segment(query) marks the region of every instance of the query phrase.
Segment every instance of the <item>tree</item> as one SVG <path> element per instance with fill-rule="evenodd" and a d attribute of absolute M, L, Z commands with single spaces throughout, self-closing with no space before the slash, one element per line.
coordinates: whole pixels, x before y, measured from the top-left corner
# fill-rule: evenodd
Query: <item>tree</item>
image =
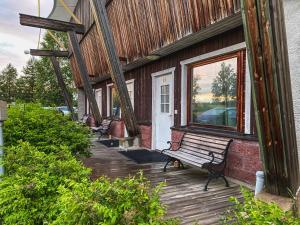
<path fill-rule="evenodd" d="M 18 75 L 17 73 L 17 69 L 11 64 L 9 64 L 1 71 L 0 76 L 0 97 L 1 99 L 10 103 L 15 101 L 16 93 L 16 80 Z"/>
<path fill-rule="evenodd" d="M 18 78 L 16 82 L 17 89 L 16 98 L 16 99 L 21 101 L 24 102 L 34 102 L 36 98 L 36 61 L 32 57 L 27 63 L 27 64 L 23 69 L 23 73 L 24 75 Z"/>
<path fill-rule="evenodd" d="M 38 102 L 45 106 L 59 105 L 63 105 L 65 104 L 63 96 L 57 82 L 57 79 L 54 73 L 53 66 L 48 57 L 40 57 L 33 59 L 29 60 L 23 70 L 24 75 L 19 78 L 17 83 L 18 89 L 17 99 L 26 102 Z M 73 82 L 70 66 L 68 59 L 59 59 L 62 73 L 64 79 L 69 91 L 73 96 L 75 92 L 75 88 Z M 60 46 L 56 42 L 50 35 L 47 31 L 41 43 L 41 49 L 60 50 Z M 66 46 L 67 46 L 67 34 L 58 32 L 52 32 L 58 40 Z"/>
<path fill-rule="evenodd" d="M 217 103 L 221 102 L 223 100 L 225 104 L 226 108 L 230 100 L 235 100 L 236 98 L 236 74 L 230 64 L 227 66 L 224 61 L 221 65 L 221 69 L 218 74 L 214 81 L 213 81 L 211 90 L 213 94 L 213 101 Z"/>

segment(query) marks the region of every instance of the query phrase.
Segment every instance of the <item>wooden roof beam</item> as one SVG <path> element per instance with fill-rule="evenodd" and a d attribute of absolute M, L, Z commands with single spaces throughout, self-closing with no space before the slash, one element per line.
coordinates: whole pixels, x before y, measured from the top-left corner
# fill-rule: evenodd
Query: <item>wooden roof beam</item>
<path fill-rule="evenodd" d="M 263 0 L 259 1 L 253 0 L 242 0 L 242 11 L 244 24 L 245 36 L 248 52 L 249 64 L 252 87 L 252 93 L 256 119 L 257 130 L 265 173 L 266 181 L 266 189 L 269 193 L 286 196 L 290 196 L 290 190 L 295 196 L 299 186 L 299 165 L 297 153 L 297 144 L 294 117 L 291 82 L 288 58 L 286 33 L 284 21 L 285 19 L 283 5 L 282 1 Z"/>
<path fill-rule="evenodd" d="M 130 137 L 137 137 L 140 133 L 136 118 L 134 113 L 133 108 L 128 91 L 122 67 L 118 56 L 113 38 L 113 35 L 110 27 L 108 18 L 104 2 L 95 0 L 90 0 L 91 7 L 98 33 L 103 42 L 104 49 L 103 53 L 107 56 L 109 70 L 117 92 L 120 99 L 122 113 L 127 130 Z"/>
<path fill-rule="evenodd" d="M 69 56 L 69 52 L 67 51 L 63 51 L 47 50 L 31 49 L 30 50 L 30 55 L 35 56 L 45 56 L 52 57 L 50 56 L 59 57 L 67 57 Z"/>
<path fill-rule="evenodd" d="M 28 15 L 22 14 L 20 14 L 20 24 L 26 26 L 34 27 L 64 32 L 73 31 L 80 34 L 84 34 L 85 33 L 85 29 L 83 25 L 74 23 L 67 22 L 56 20 L 45 18 Z"/>

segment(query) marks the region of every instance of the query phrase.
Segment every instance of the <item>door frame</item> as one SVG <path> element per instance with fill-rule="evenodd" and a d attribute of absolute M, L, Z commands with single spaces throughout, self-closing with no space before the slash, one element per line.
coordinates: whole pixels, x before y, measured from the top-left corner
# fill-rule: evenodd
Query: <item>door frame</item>
<path fill-rule="evenodd" d="M 155 96 L 157 91 L 156 84 L 156 82 L 157 78 L 158 78 L 165 75 L 170 75 L 171 77 L 171 81 L 170 94 L 171 92 L 172 96 L 170 96 L 170 114 L 171 112 L 173 118 L 171 124 L 171 128 L 174 124 L 174 100 L 175 102 L 174 91 L 175 87 L 174 86 L 174 80 L 176 67 L 174 67 L 161 71 L 156 72 L 151 74 L 152 80 L 152 139 L 151 148 L 154 149 L 156 148 L 156 104 L 156 100 Z M 168 140 L 166 141 L 170 141 L 172 140 Z"/>

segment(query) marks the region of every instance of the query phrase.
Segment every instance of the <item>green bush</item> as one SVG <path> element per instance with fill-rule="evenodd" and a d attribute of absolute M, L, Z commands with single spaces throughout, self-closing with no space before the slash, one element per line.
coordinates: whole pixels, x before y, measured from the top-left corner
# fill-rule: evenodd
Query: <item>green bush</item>
<path fill-rule="evenodd" d="M 56 153 L 47 154 L 38 150 L 37 148 L 32 146 L 28 143 L 21 143 L 17 146 L 5 148 L 5 155 L 4 159 L 5 175 L 0 183 L 0 218 L 4 224 L 42 224 L 51 221 L 56 218 L 58 212 L 55 208 L 57 200 L 60 195 L 58 191 L 61 186 L 69 186 L 70 182 L 87 183 L 90 170 L 86 168 L 77 160 L 71 155 L 70 150 L 65 147 L 60 148 Z"/>
<path fill-rule="evenodd" d="M 20 140 L 28 142 L 42 151 L 47 152 L 53 150 L 52 146 L 68 146 L 73 154 L 81 154 L 88 155 L 89 153 L 87 150 L 90 144 L 89 137 L 90 132 L 89 129 L 81 125 L 71 121 L 69 117 L 63 115 L 57 111 L 43 108 L 38 104 L 19 104 L 10 107 L 8 111 L 8 119 L 4 125 L 4 130 L 5 146 L 15 146 Z"/>
<path fill-rule="evenodd" d="M 149 183 L 141 174 L 137 177 L 112 180 L 103 177 L 92 183 L 90 179 L 90 169 L 85 168 L 75 155 L 88 153 L 87 148 L 89 144 L 89 130 L 69 120 L 53 110 L 45 110 L 38 105 L 30 104 L 28 105 L 17 105 L 9 108 L 9 119 L 5 124 L 5 137 L 6 143 L 4 157 L 2 163 L 5 169 L 5 174 L 0 182 L 0 224 L 11 225 L 36 225 L 49 224 L 84 225 L 105 224 L 109 225 L 146 224 L 177 224 L 177 221 L 163 219 L 165 211 L 159 200 L 159 194 L 160 186 L 156 188 L 151 188 Z"/>
<path fill-rule="evenodd" d="M 60 190 L 61 196 L 57 205 L 60 213 L 57 219 L 53 224 L 57 225 L 64 224 L 70 225 L 75 224 L 85 225 L 89 224 L 93 225 L 100 224 L 114 225 L 115 224 L 121 225 L 136 224 L 177 224 L 177 221 L 173 220 L 164 220 L 165 208 L 160 204 L 159 196 L 160 186 L 159 186 L 153 190 L 148 182 L 141 173 L 138 177 L 134 177 L 123 179 L 118 179 L 111 181 L 107 178 L 103 177 L 92 183 L 77 183 L 71 186 L 73 188 L 61 188 Z"/>
<path fill-rule="evenodd" d="M 244 224 L 251 225 L 262 225 L 266 224 L 275 225 L 300 225 L 300 218 L 294 217 L 291 211 L 286 212 L 280 209 L 276 204 L 272 203 L 268 204 L 254 198 L 253 193 L 243 188 L 242 187 L 243 200 L 241 201 L 234 197 L 232 197 L 229 199 L 233 204 L 232 208 L 227 212 L 222 220 L 223 224 L 244 225 Z"/>

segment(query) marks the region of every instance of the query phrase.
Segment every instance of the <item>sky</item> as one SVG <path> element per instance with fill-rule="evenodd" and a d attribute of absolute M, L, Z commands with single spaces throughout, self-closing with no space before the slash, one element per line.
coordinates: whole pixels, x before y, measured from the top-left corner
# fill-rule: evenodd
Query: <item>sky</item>
<path fill-rule="evenodd" d="M 33 48 L 37 48 L 39 32 L 39 28 L 33 28 L 29 27 L 21 26 L 19 22 L 19 13 L 21 13 L 38 16 L 38 0 L 0 0 L 0 71 L 4 69 L 7 64 L 10 63 L 17 68 L 18 72 L 21 73 L 23 66 L 25 66 L 31 55 L 25 55 L 24 51 Z M 50 13 L 53 6 L 53 0 L 41 0 L 41 17 L 47 17 Z"/>

